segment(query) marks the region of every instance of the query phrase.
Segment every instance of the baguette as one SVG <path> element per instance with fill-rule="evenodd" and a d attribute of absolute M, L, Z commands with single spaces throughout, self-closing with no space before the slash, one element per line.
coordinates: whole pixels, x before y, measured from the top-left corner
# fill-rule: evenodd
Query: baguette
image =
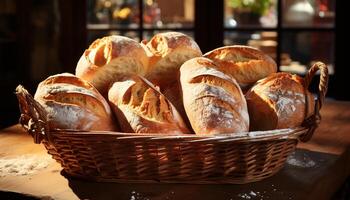
<path fill-rule="evenodd" d="M 202 52 L 196 42 L 190 37 L 182 33 L 176 32 L 166 32 L 154 35 L 149 42 L 143 41 L 141 44 L 144 48 L 146 52 L 149 57 L 149 69 L 146 78 L 156 85 L 160 86 L 160 90 L 166 97 L 175 107 L 183 117 L 187 125 L 189 125 L 184 109 L 179 78 L 179 70 L 182 64 L 186 61 L 192 58 L 201 56 Z"/>
<path fill-rule="evenodd" d="M 234 77 L 244 91 L 248 89 L 256 82 L 272 73 L 275 73 L 277 70 L 277 66 L 273 59 L 259 50 L 248 46 L 234 45 L 230 46 L 221 47 L 204 54 L 204 56 L 214 61 L 217 67 L 217 69 L 221 71 Z"/>
<path fill-rule="evenodd" d="M 84 52 L 79 61 L 76 68 L 76 75 L 81 78 L 89 82 L 101 92 L 105 97 L 111 83 L 121 79 L 122 78 L 127 75 L 136 74 L 143 75 L 146 73 L 148 66 L 148 58 L 144 49 L 139 43 L 129 38 L 121 36 L 109 36 L 101 39 L 98 39 L 92 43 L 88 49 Z"/>
<path fill-rule="evenodd" d="M 88 82 L 84 81 L 73 75 L 68 73 L 64 73 L 51 76 L 39 84 L 35 94 L 34 99 L 42 105 L 48 114 L 48 121 L 50 129 L 70 129 L 86 131 L 93 130 L 106 130 L 104 131 L 112 130 L 110 131 L 117 130 L 117 128 L 113 121 L 113 115 L 107 102 L 97 90 L 91 85 Z"/>
<path fill-rule="evenodd" d="M 181 117 L 171 102 L 168 101 L 164 95 L 147 80 L 139 76 L 130 76 L 119 82 L 115 82 L 109 90 L 108 97 L 110 104 L 119 121 L 122 131 L 126 132 L 145 133 L 152 133 L 175 134 L 189 133 L 189 132 Z"/>
<path fill-rule="evenodd" d="M 281 72 L 272 74 L 266 78 L 261 80 L 246 93 L 246 96 L 248 107 L 251 123 L 250 129 L 253 131 L 260 131 L 296 127 L 302 124 L 305 119 L 313 114 L 315 104 L 313 95 L 303 86 L 303 79 L 296 75 L 292 75 L 288 73 Z"/>
<path fill-rule="evenodd" d="M 234 78 L 219 71 L 213 61 L 202 57 L 194 58 L 184 63 L 180 69 L 181 77 L 180 75 L 183 97 L 184 107 L 192 127 L 195 133 L 201 135 L 208 135 L 224 133 L 229 133 L 246 132 L 249 128 L 249 120 L 247 106 L 245 99 L 241 90 Z"/>
<path fill-rule="evenodd" d="M 196 42 L 190 37 L 182 33 L 176 32 L 166 32 L 154 35 L 149 42 L 144 45 L 145 50 L 149 56 L 149 69 L 146 78 L 155 84 L 161 86 L 161 88 L 165 88 L 175 82 L 181 66 L 184 62 L 192 58 L 201 56 L 202 52 Z"/>

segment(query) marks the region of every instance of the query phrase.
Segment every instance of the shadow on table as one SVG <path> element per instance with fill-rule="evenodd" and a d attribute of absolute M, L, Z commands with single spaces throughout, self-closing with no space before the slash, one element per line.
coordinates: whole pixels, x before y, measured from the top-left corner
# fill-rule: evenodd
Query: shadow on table
<path fill-rule="evenodd" d="M 259 199 L 263 198 L 270 199 L 288 199 L 289 196 L 292 200 L 292 194 L 287 195 L 283 193 L 276 193 L 276 187 L 266 185 L 264 188 L 262 184 L 256 186 L 252 186 L 257 184 L 239 185 L 214 185 L 178 184 L 144 183 L 101 183 L 84 181 L 72 178 L 68 178 L 69 182 L 69 185 L 74 192 L 80 199 L 101 200 L 117 199 L 126 200 L 183 200 L 191 199 L 192 200 L 199 199 L 203 200 L 222 199 Z"/>
<path fill-rule="evenodd" d="M 0 191 L 0 199 L 7 200 L 53 200 L 52 198 L 48 196 L 44 196 L 38 197 L 32 196 L 28 194 L 23 194 L 14 192 L 4 191 Z"/>
<path fill-rule="evenodd" d="M 309 198 L 314 199 L 323 199 L 332 196 L 339 186 L 335 185 L 329 185 L 327 181 L 332 181 L 329 176 L 335 175 L 330 172 L 329 166 L 337 160 L 336 156 L 322 153 L 318 153 L 302 150 L 298 150 L 289 158 L 285 167 L 278 173 L 274 176 L 259 182 L 241 185 L 219 184 L 173 184 L 151 183 L 106 183 L 87 181 L 69 177 L 62 170 L 62 174 L 66 177 L 69 182 L 69 186 L 80 199 L 101 200 L 117 199 L 136 200 L 176 200 L 199 199 L 203 200 L 215 199 L 219 200 L 224 199 L 301 199 Z M 327 186 L 327 189 L 319 191 L 323 186 Z M 325 182 L 320 185 L 320 181 Z"/>

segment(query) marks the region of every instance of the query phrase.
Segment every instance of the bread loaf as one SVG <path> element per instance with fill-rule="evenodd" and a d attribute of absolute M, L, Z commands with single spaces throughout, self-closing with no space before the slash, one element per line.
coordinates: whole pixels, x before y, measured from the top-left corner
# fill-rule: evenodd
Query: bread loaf
<path fill-rule="evenodd" d="M 99 90 L 105 96 L 110 85 L 110 84 L 118 80 L 126 75 L 135 74 L 143 75 L 146 73 L 148 65 L 148 58 L 142 46 L 137 42 L 124 36 L 109 36 L 101 39 L 98 39 L 92 43 L 88 49 L 82 55 L 77 65 L 76 72 L 77 76 L 89 82 Z"/>
<path fill-rule="evenodd" d="M 246 97 L 247 101 L 250 118 L 251 130 L 260 130 L 258 131 L 295 127 L 301 125 L 304 119 L 312 114 L 314 110 L 314 96 L 303 87 L 303 79 L 296 75 L 281 72 L 272 74 L 266 78 L 259 81 L 246 93 Z"/>
<path fill-rule="evenodd" d="M 116 130 L 116 127 L 113 121 L 113 115 L 107 102 L 95 88 L 87 82 L 82 80 L 72 74 L 66 73 L 50 76 L 39 84 L 34 98 L 44 107 L 48 116 L 48 121 L 50 129 L 70 129 L 87 131 L 92 130 Z"/>
<path fill-rule="evenodd" d="M 192 127 L 196 134 L 205 134 L 209 135 L 214 134 L 227 133 L 246 132 L 249 128 L 249 119 L 246 101 L 240 88 L 234 78 L 218 70 L 213 61 L 202 57 L 198 57 L 185 62 L 180 69 L 180 76 L 183 95 L 184 107 Z"/>
<path fill-rule="evenodd" d="M 147 74 L 146 73 L 146 78 L 155 84 L 161 86 L 162 89 L 166 87 L 175 81 L 180 69 L 181 65 L 186 61 L 192 58 L 197 57 L 202 55 L 200 48 L 192 38 L 182 33 L 176 32 L 167 32 L 154 35 L 148 43 L 144 46 L 146 52 L 150 55 L 149 64 L 149 70 Z"/>
<path fill-rule="evenodd" d="M 186 61 L 192 58 L 201 56 L 202 54 L 201 50 L 194 40 L 190 37 L 182 33 L 176 32 L 166 32 L 157 34 L 148 42 L 143 41 L 142 43 L 149 58 L 149 70 L 146 76 L 146 78 L 156 85 L 160 86 L 161 92 L 165 95 L 167 99 L 171 101 L 175 107 L 183 117 L 186 123 L 188 121 L 186 118 L 186 114 L 184 111 L 181 90 L 179 78 L 179 70 L 182 64 Z"/>
<path fill-rule="evenodd" d="M 171 102 L 168 101 L 164 95 L 147 80 L 139 76 L 130 76 L 119 82 L 115 82 L 109 90 L 108 97 L 110 104 L 119 121 L 122 131 L 126 132 L 147 133 L 179 134 L 185 133 L 189 133 L 189 132 L 181 117 Z"/>
<path fill-rule="evenodd" d="M 251 86 L 257 81 L 277 71 L 277 66 L 273 59 L 259 50 L 251 47 L 238 45 L 232 46 L 227 46 L 215 49 L 205 54 L 204 56 L 214 61 L 216 65 L 218 70 L 230 75 L 235 78 L 243 90 L 247 90 Z"/>

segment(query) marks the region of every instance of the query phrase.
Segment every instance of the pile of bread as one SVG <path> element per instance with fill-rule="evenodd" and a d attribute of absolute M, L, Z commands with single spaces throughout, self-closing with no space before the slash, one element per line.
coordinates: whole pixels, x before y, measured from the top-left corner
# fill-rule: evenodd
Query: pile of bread
<path fill-rule="evenodd" d="M 181 33 L 175 32 L 158 33 L 148 42 L 139 43 L 131 39 L 121 36 L 110 36 L 94 41 L 81 57 L 77 65 L 75 75 L 66 73 L 51 76 L 39 84 L 34 98 L 46 109 L 50 129 L 65 129 L 87 131 L 95 130 L 124 132 L 129 133 L 187 134 L 210 135 L 226 133 L 233 133 L 294 127 L 301 125 L 305 118 L 313 114 L 314 99 L 311 93 L 303 86 L 303 79 L 295 75 L 280 72 L 276 74 L 277 68 L 275 62 L 261 51 L 247 46 L 227 46 L 218 48 L 203 55 L 199 47 L 193 39 Z"/>

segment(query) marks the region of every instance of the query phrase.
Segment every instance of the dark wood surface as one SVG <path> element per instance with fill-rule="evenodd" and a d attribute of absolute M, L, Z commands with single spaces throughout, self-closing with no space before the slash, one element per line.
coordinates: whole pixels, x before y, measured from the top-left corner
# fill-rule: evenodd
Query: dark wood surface
<path fill-rule="evenodd" d="M 328 100 L 321 112 L 322 116 L 322 122 L 311 141 L 307 143 L 300 143 L 297 150 L 279 173 L 272 177 L 259 182 L 241 185 L 204 185 L 182 184 L 133 184 L 99 183 L 86 181 L 65 177 L 61 168 L 54 160 L 50 160 L 47 167 L 31 175 L 13 176 L 6 176 L 0 177 L 0 198 L 2 194 L 11 199 L 15 193 L 24 194 L 44 199 L 143 199 L 179 199 L 183 200 L 190 199 L 287 199 L 330 199 L 346 180 L 350 173 L 350 155 L 349 151 L 350 139 L 350 102 L 344 102 Z M 31 137 L 24 132 L 18 124 L 0 131 L 0 157 L 18 157 L 22 155 L 34 155 L 46 160 L 49 156 L 42 145 L 35 145 Z"/>

